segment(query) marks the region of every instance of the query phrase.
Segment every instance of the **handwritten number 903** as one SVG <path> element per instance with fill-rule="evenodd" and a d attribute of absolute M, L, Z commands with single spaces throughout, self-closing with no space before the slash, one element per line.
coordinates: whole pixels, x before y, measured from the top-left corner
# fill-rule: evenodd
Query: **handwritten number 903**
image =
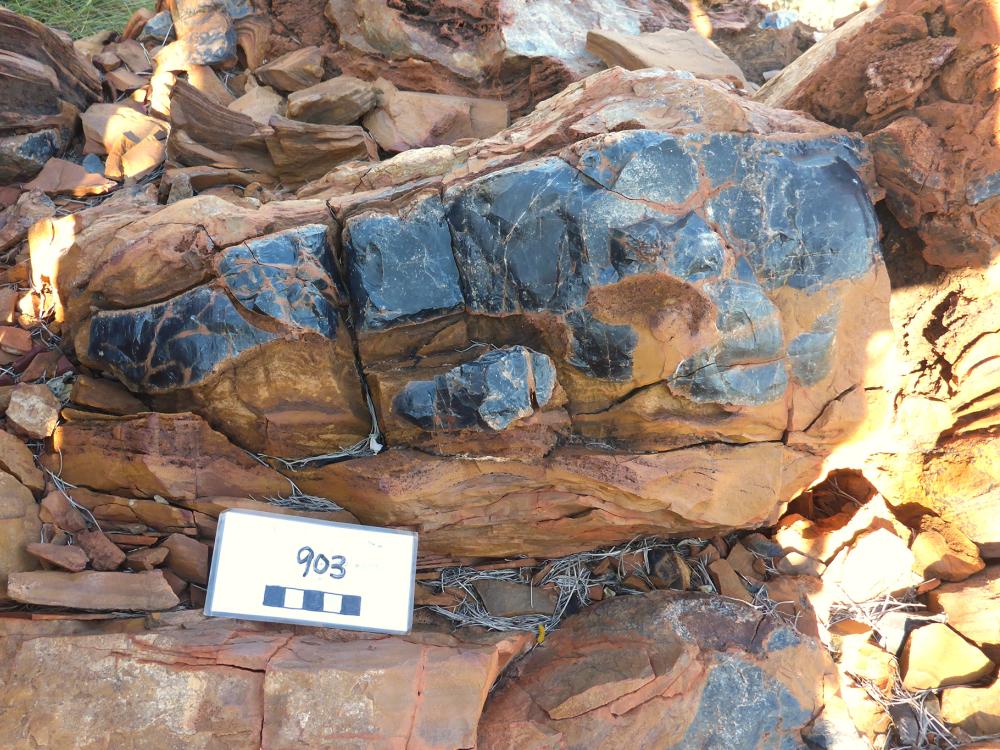
<path fill-rule="evenodd" d="M 346 558 L 342 555 L 335 555 L 328 557 L 322 554 L 317 555 L 311 547 L 305 545 L 297 552 L 297 562 L 304 566 L 303 577 L 307 577 L 310 572 L 320 575 L 327 574 L 334 579 L 342 579 L 346 574 Z"/>

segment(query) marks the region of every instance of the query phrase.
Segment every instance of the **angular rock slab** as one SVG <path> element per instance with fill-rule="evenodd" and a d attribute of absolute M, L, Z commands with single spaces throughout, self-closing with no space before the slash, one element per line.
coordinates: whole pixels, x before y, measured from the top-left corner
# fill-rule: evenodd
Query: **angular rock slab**
<path fill-rule="evenodd" d="M 479 730 L 479 749 L 488 750 L 569 747 L 632 747 L 683 748 L 720 747 L 735 749 L 805 747 L 804 735 L 811 735 L 813 719 L 823 707 L 824 685 L 833 673 L 833 666 L 820 643 L 737 602 L 703 595 L 656 592 L 645 596 L 621 597 L 597 605 L 574 617 L 517 665 L 515 675 L 490 697 Z"/>
<path fill-rule="evenodd" d="M 112 623 L 44 622 L 0 619 L 0 699 L 9 709 L 0 714 L 0 745 L 11 750 L 32 747 L 127 747 L 131 750 L 257 750 L 261 747 L 360 750 L 408 747 L 444 750 L 475 745 L 477 723 L 488 692 L 499 673 L 529 642 L 525 634 L 462 640 L 438 633 L 416 633 L 400 638 L 357 638 L 327 631 L 206 620 L 196 613 L 165 614 L 145 628 L 142 620 L 119 620 Z M 57 704 L 60 712 L 42 709 Z"/>

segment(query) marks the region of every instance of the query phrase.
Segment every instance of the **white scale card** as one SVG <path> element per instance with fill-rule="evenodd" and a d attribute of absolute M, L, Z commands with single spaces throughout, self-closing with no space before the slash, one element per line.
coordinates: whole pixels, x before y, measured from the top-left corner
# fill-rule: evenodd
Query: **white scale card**
<path fill-rule="evenodd" d="M 206 615 L 392 633 L 407 633 L 411 628 L 417 547 L 417 533 L 331 522 L 291 516 L 235 509 L 223 512 L 219 518 L 212 568 L 204 610 Z"/>

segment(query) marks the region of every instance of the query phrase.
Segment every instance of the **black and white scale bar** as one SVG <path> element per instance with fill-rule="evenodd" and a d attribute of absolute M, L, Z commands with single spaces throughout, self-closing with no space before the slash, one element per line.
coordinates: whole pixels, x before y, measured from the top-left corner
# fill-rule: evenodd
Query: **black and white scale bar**
<path fill-rule="evenodd" d="M 313 612 L 321 612 L 349 616 L 359 616 L 361 611 L 361 597 L 354 595 L 344 595 L 314 590 L 307 590 L 276 585 L 266 585 L 263 600 L 263 606 L 295 610 L 301 610 Z"/>

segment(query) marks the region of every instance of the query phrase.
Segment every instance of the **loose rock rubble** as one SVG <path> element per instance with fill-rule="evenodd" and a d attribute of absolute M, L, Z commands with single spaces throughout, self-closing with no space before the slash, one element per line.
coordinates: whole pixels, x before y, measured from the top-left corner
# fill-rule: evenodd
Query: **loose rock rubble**
<path fill-rule="evenodd" d="M 0 748 L 441 748 L 989 748 L 1000 739 L 1000 561 L 997 330 L 996 114 L 1000 20 L 987 0 L 799 3 L 610 1 L 457 3 L 339 0 L 257 4 L 242 0 L 170 0 L 136 12 L 125 28 L 77 40 L 0 7 L 0 596 Z M 231 507 L 416 530 L 420 539 L 413 633 L 393 637 L 202 618 L 218 518 Z"/>

